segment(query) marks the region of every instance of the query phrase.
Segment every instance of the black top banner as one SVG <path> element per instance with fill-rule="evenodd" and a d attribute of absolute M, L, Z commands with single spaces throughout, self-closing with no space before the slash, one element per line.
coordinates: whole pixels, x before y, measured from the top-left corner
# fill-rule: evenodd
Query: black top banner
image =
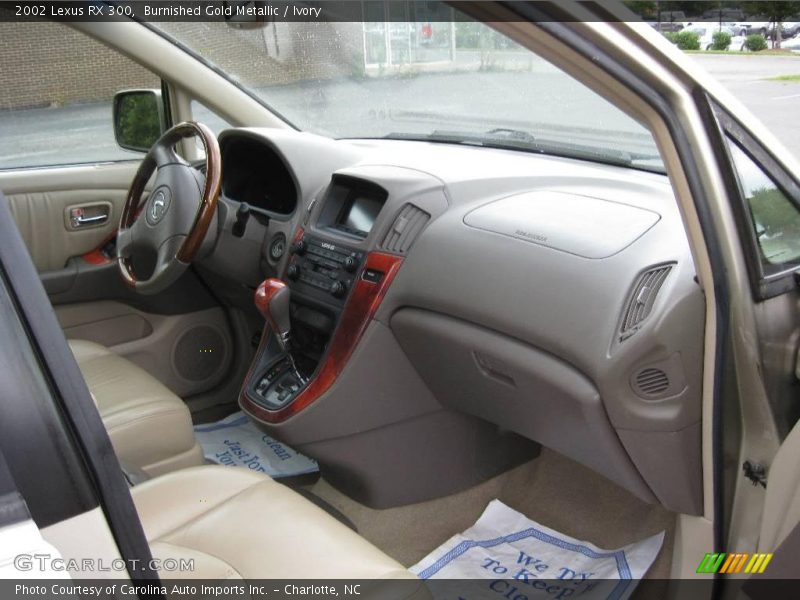
<path fill-rule="evenodd" d="M 449 2 L 422 0 L 330 0 L 308 1 L 214 0 L 121 0 L 117 1 L 81 0 L 50 1 L 46 0 L 0 1 L 0 21 L 32 22 L 42 20 L 99 22 L 133 20 L 151 22 L 176 21 L 225 21 L 237 24 L 280 22 L 442 22 L 472 20 L 465 14 L 480 8 L 480 4 L 498 4 L 475 0 Z M 629 21 L 640 20 L 656 23 L 711 21 L 761 22 L 792 20 L 789 13 L 795 9 L 800 20 L 800 2 L 739 2 L 692 1 L 650 2 L 608 0 L 578 1 L 574 3 L 588 10 L 579 20 L 602 21 Z M 535 0 L 523 3 L 541 7 L 541 21 L 577 20 L 558 9 L 558 2 Z M 499 20 L 515 21 L 513 9 L 523 1 L 500 2 L 511 11 Z M 775 5 L 781 5 L 781 15 L 773 14 Z"/>
<path fill-rule="evenodd" d="M 179 21 L 190 22 L 226 21 L 234 23 L 283 22 L 338 22 L 441 21 L 468 20 L 459 11 L 451 9 L 459 2 L 449 6 L 442 2 L 390 0 L 386 2 L 366 0 L 275 1 L 197 0 L 127 0 L 111 1 L 63 0 L 47 1 L 24 0 L 17 2 L 1 2 L 0 7 L 0 21 L 34 21 L 45 19 L 64 22 L 75 21 L 97 22 L 131 20 L 151 22 Z"/>
<path fill-rule="evenodd" d="M 484 4 L 497 4 L 477 0 L 454 2 L 419 0 L 323 0 L 314 2 L 254 0 L 122 0 L 118 1 L 80 0 L 53 1 L 43 0 L 0 1 L 0 20 L 27 22 L 43 20 L 96 22 L 129 20 L 146 21 L 226 21 L 234 23 L 295 22 L 404 22 L 467 21 L 472 19 L 465 15 Z M 703 21 L 763 21 L 786 20 L 789 14 L 772 15 L 774 5 L 795 5 L 800 14 L 800 2 L 717 2 L 709 1 L 641 2 L 610 0 L 578 1 L 574 3 L 587 11 L 579 20 L 605 21 L 640 20 L 652 22 Z M 541 8 L 542 20 L 577 20 L 558 9 L 559 3 L 542 0 L 527 2 Z M 523 2 L 502 2 L 510 11 L 505 20 L 519 20 L 512 15 L 515 7 Z"/>

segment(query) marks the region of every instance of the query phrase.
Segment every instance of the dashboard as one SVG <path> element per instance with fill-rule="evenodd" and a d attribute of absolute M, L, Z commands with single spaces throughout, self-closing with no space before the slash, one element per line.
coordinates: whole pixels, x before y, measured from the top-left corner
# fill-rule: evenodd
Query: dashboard
<path fill-rule="evenodd" d="M 281 277 L 292 290 L 292 326 L 298 339 L 300 364 L 314 389 L 270 403 L 257 395 L 258 377 L 244 386 L 239 404 L 263 429 L 327 463 L 333 480 L 368 505 L 381 507 L 428 498 L 434 488 L 445 494 L 468 484 L 469 473 L 492 471 L 474 453 L 475 442 L 486 448 L 505 447 L 507 433 L 563 453 L 646 500 L 689 515 L 702 512 L 700 418 L 705 304 L 673 191 L 666 176 L 609 165 L 516 151 L 397 140 L 335 140 L 287 130 L 233 129 L 220 134 L 224 174 L 219 240 L 205 266 L 252 289 L 266 277 Z M 386 463 L 419 469 L 433 447 L 454 470 L 450 478 L 418 474 L 420 485 L 399 485 L 386 471 Z M 239 203 L 246 202 L 272 218 L 249 223 L 241 239 L 232 234 Z M 251 373 L 266 369 L 270 343 L 266 334 Z M 397 441 L 404 444 L 405 460 L 397 457 Z M 456 474 L 467 455 L 473 464 Z"/>

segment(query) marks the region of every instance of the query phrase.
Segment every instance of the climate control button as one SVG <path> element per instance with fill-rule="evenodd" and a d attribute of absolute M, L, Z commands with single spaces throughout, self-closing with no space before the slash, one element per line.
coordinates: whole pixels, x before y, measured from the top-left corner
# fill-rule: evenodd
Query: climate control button
<path fill-rule="evenodd" d="M 292 246 L 292 253 L 300 256 L 304 255 L 307 249 L 307 243 L 302 239 L 301 239 Z"/>
<path fill-rule="evenodd" d="M 343 297 L 347 290 L 347 286 L 342 282 L 337 280 L 331 283 L 330 292 L 334 297 L 339 298 Z"/>
<path fill-rule="evenodd" d="M 358 265 L 357 260 L 353 256 L 349 256 L 344 259 L 343 263 L 342 263 L 346 271 L 351 272 L 351 273 L 355 271 Z"/>

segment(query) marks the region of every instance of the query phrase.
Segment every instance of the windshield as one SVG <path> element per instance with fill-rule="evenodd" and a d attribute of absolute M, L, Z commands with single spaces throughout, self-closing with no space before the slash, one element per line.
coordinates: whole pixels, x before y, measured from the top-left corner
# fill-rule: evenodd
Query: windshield
<path fill-rule="evenodd" d="M 434 3 L 415 3 L 417 13 L 424 5 L 437 14 L 407 16 L 418 20 L 405 22 L 377 20 L 375 15 L 368 15 L 369 21 L 353 23 L 272 23 L 257 29 L 238 29 L 221 22 L 172 22 L 155 24 L 163 32 L 213 64 L 299 129 L 336 138 L 374 138 L 421 139 L 437 142 L 491 146 L 569 156 L 651 170 L 664 171 L 651 133 L 635 120 L 551 64 L 480 22 L 442 21 L 453 9 Z M 363 3 L 376 10 L 406 3 Z"/>

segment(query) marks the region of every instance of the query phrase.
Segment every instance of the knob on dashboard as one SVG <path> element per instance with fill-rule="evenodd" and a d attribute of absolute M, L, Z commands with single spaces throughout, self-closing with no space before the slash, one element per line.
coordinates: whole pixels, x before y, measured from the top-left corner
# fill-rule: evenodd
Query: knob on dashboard
<path fill-rule="evenodd" d="M 340 281 L 335 281 L 331 284 L 330 291 L 334 297 L 339 298 L 343 297 L 345 294 L 347 289 L 344 283 Z"/>
<path fill-rule="evenodd" d="M 350 272 L 354 272 L 357 266 L 357 262 L 355 258 L 351 256 L 349 256 L 344 259 L 343 265 L 346 271 Z"/>
<path fill-rule="evenodd" d="M 287 270 L 287 277 L 291 280 L 296 280 L 299 278 L 300 272 L 298 265 L 294 264 L 290 264 Z"/>
<path fill-rule="evenodd" d="M 302 239 L 293 245 L 292 250 L 293 253 L 301 256 L 306 253 L 307 246 L 306 242 Z"/>

